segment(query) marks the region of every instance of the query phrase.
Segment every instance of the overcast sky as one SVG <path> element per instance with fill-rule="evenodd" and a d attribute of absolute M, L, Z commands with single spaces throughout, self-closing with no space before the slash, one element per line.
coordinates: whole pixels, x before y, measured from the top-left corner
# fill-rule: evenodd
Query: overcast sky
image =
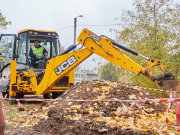
<path fill-rule="evenodd" d="M 114 20 L 122 15 L 122 9 L 133 9 L 133 0 L 0 0 L 0 7 L 1 13 L 5 16 L 7 21 L 11 21 L 13 23 L 6 28 L 8 29 L 2 32 L 5 34 L 17 34 L 19 30 L 28 29 L 51 30 L 57 31 L 59 35 L 61 44 L 63 46 L 66 48 L 74 43 L 74 27 L 73 29 L 74 22 L 74 18 L 80 15 L 83 15 L 83 18 L 77 18 L 77 25 L 87 25 L 85 26 L 77 26 L 77 38 L 83 28 L 87 28 L 93 32 L 98 35 L 105 35 L 113 39 L 115 38 L 115 34 L 109 32 L 110 28 L 115 29 L 120 29 L 119 25 L 101 26 L 87 26 L 90 25 L 99 25 L 118 24 L 120 20 Z M 93 62 L 92 59 L 95 58 L 99 61 L 101 59 L 96 57 L 98 56 L 93 54 L 91 57 L 84 61 L 80 66 L 84 69 L 90 69 L 97 67 L 97 63 Z"/>

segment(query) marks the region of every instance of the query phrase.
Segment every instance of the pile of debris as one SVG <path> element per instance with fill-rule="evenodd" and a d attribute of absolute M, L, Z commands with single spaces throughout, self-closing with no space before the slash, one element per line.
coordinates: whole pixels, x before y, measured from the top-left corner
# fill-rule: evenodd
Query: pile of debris
<path fill-rule="evenodd" d="M 46 117 L 40 120 L 38 123 L 31 127 L 24 128 L 20 132 L 12 134 L 15 135 L 20 133 L 29 134 L 53 134 L 59 135 L 63 134 L 67 135 L 80 134 L 78 135 L 90 134 L 97 135 L 101 134 L 114 135 L 119 134 L 124 135 L 128 134 L 132 135 L 137 134 L 141 134 L 148 135 L 160 133 L 165 134 L 177 133 L 177 126 L 175 118 L 175 113 L 172 111 L 170 111 L 168 125 L 164 128 L 160 130 L 159 129 L 164 126 L 166 117 L 166 111 L 167 109 L 165 104 L 161 103 L 145 102 L 141 102 L 142 109 L 135 105 L 130 109 L 133 102 L 128 102 L 112 101 L 108 102 L 100 101 L 90 101 L 72 102 L 62 101 L 60 102 L 43 102 L 40 108 L 45 112 Z M 121 100 L 129 100 L 146 99 L 144 98 L 152 99 L 157 98 L 148 91 L 144 89 L 136 87 L 137 86 L 123 85 L 122 83 L 106 81 L 104 82 L 95 81 L 97 82 L 83 82 L 79 83 L 74 86 L 58 98 L 63 99 L 73 99 L 96 100 L 112 100 L 115 98 Z"/>
<path fill-rule="evenodd" d="M 107 134 L 111 135 L 116 134 L 128 134 L 132 135 L 137 134 L 155 134 L 159 131 L 157 130 L 164 125 L 165 119 L 166 106 L 162 103 L 142 102 L 142 109 L 140 109 L 136 106 L 133 106 L 133 108 L 127 112 L 125 112 L 122 106 L 122 103 L 117 101 L 115 102 L 104 102 L 100 101 L 92 102 L 69 102 L 63 101 L 61 102 L 55 102 L 48 110 L 48 118 L 41 121 L 37 124 L 32 127 L 33 131 L 48 134 L 66 134 L 70 135 L 77 134 L 82 135 L 86 134 L 88 135 L 92 134 L 94 135 L 103 134 Z M 144 98 L 154 99 L 155 97 L 150 93 L 146 90 L 139 88 L 135 87 L 131 88 L 127 86 L 123 86 L 122 83 L 112 82 L 107 81 L 105 82 L 83 82 L 79 83 L 74 86 L 68 91 L 63 94 L 58 98 L 67 99 L 72 99 L 101 100 L 105 99 L 110 100 L 116 98 L 120 100 L 135 99 L 146 99 Z M 174 119 L 174 114 L 170 112 L 169 121 L 172 127 L 177 126 Z M 128 102 L 122 102 L 129 109 L 132 103 Z M 171 132 L 166 129 L 163 131 L 160 132 Z M 47 106 L 49 106 L 53 103 L 48 102 Z"/>

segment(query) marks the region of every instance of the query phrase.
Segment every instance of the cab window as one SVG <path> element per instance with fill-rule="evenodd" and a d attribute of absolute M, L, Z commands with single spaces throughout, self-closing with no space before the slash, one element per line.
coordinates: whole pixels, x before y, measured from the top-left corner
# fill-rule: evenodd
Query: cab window
<path fill-rule="evenodd" d="M 45 57 L 50 58 L 51 58 L 51 54 L 50 56 L 51 50 L 51 41 L 40 41 L 39 44 L 40 45 L 45 48 L 48 52 L 48 55 Z M 52 57 L 55 56 L 56 56 L 55 47 L 52 41 Z M 28 48 L 29 46 L 28 50 L 30 51 L 30 48 L 35 44 L 30 42 L 33 42 L 29 40 L 28 43 Z M 29 58 L 31 57 L 29 56 L 28 56 Z"/>
<path fill-rule="evenodd" d="M 8 64 L 12 60 L 13 54 L 14 44 L 13 46 L 14 42 L 14 36 L 2 36 L 0 43 L 0 59 L 1 57 L 0 62 L 3 62 L 4 65 Z"/>
<path fill-rule="evenodd" d="M 18 54 L 17 52 L 18 55 L 17 62 L 24 63 L 26 63 L 26 33 L 21 33 L 20 35 L 19 33 L 19 38 L 20 38 L 18 42 L 18 52 L 17 50 Z"/>

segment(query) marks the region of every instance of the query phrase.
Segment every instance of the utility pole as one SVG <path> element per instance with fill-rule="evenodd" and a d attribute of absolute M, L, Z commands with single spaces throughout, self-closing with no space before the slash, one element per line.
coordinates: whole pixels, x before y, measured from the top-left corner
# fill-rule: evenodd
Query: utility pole
<path fill-rule="evenodd" d="M 76 31 L 77 21 L 77 17 L 81 17 L 82 19 L 83 15 L 80 15 L 75 18 L 74 19 L 74 45 L 76 45 Z"/>
<path fill-rule="evenodd" d="M 74 19 L 74 45 L 76 45 L 76 28 L 77 24 L 76 26 L 77 22 L 77 17 L 81 17 L 82 19 L 83 15 L 80 15 L 75 18 Z M 75 80 L 75 69 L 74 72 L 74 85 L 76 83 Z"/>
<path fill-rule="evenodd" d="M 77 18 L 74 18 L 74 45 L 76 45 L 76 24 Z"/>

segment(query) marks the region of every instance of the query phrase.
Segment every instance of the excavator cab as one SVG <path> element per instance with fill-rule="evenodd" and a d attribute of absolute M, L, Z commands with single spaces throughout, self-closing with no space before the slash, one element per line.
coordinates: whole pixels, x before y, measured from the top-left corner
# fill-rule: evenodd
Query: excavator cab
<path fill-rule="evenodd" d="M 22 64 L 31 66 L 31 59 L 29 55 L 30 48 L 34 45 L 34 41 L 37 40 L 38 40 L 39 44 L 40 45 L 48 51 L 48 57 L 43 59 L 50 59 L 59 55 L 60 44 L 59 41 L 58 34 L 54 31 L 41 31 L 29 29 L 26 30 L 20 31 L 18 34 L 19 39 L 18 40 L 18 44 L 17 55 L 18 53 L 17 61 L 18 63 L 22 63 Z M 36 66 L 35 68 L 42 68 L 37 66 Z M 40 61 L 37 61 L 37 65 L 38 63 Z"/>
<path fill-rule="evenodd" d="M 55 31 L 49 31 L 30 29 L 26 29 L 21 31 L 20 32 L 19 30 L 18 35 L 14 34 L 2 34 L 0 38 L 0 73 L 7 76 L 10 76 L 10 70 L 9 66 L 11 60 L 16 60 L 17 64 L 16 71 L 20 73 L 21 73 L 21 71 L 27 70 L 27 71 L 31 68 L 33 68 L 38 73 L 46 69 L 46 62 L 51 59 L 59 55 L 60 53 L 60 43 L 58 33 Z M 71 71 L 70 73 L 65 76 L 55 84 L 55 85 L 50 91 L 53 98 L 57 97 L 65 91 L 66 91 L 71 87 L 69 86 L 74 84 L 74 71 Z M 31 47 L 34 46 L 34 41 L 38 39 L 39 45 L 40 45 L 48 51 L 48 54 L 45 58 L 45 56 L 36 62 L 34 68 L 31 64 L 31 57 L 29 56 L 29 52 Z M 1 84 L 0 89 L 4 94 L 2 95 L 8 94 L 9 89 L 8 84 L 9 86 L 9 82 L 8 80 L 7 84 Z M 26 94 L 32 94 L 32 92 L 27 90 L 28 91 L 24 90 L 24 91 L 17 92 L 16 95 L 22 95 L 18 97 L 23 97 L 25 93 Z M 18 84 L 23 84 L 23 81 L 28 81 L 29 77 L 23 77 L 25 78 L 21 78 L 21 82 Z M 50 98 L 50 94 L 49 93 L 45 94 L 44 93 L 44 98 Z M 3 70 L 9 68 L 9 72 L 4 73 Z M 43 76 L 43 75 L 38 78 L 39 83 Z M 23 89 L 18 86 L 17 85 L 17 89 Z"/>

